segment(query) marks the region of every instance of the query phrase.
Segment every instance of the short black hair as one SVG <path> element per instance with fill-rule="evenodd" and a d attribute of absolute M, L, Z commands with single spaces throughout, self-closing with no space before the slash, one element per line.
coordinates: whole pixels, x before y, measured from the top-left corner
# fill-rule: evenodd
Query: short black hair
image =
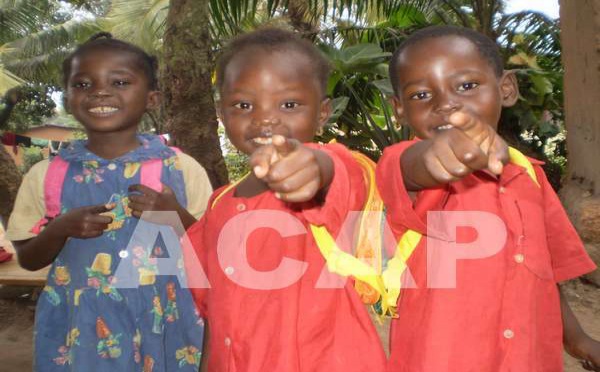
<path fill-rule="evenodd" d="M 102 49 L 109 49 L 127 52 L 133 54 L 136 58 L 136 62 L 148 79 L 150 89 L 154 90 L 158 90 L 157 67 L 158 65 L 156 57 L 150 55 L 140 48 L 130 43 L 114 38 L 109 32 L 101 32 L 94 35 L 87 41 L 76 48 L 63 62 L 62 67 L 64 88 L 68 89 L 68 80 L 71 73 L 71 68 L 72 62 L 75 58 L 93 50 Z"/>
<path fill-rule="evenodd" d="M 443 25 L 432 26 L 421 29 L 413 33 L 402 43 L 394 53 L 389 64 L 389 75 L 395 95 L 398 95 L 398 87 L 399 77 L 397 64 L 401 53 L 411 46 L 427 39 L 450 36 L 455 36 L 465 38 L 475 45 L 477 50 L 483 58 L 489 62 L 497 77 L 501 77 L 504 69 L 504 63 L 497 44 L 491 39 L 483 34 L 472 29 L 454 26 Z"/>
<path fill-rule="evenodd" d="M 263 49 L 268 52 L 279 51 L 296 51 L 309 58 L 316 70 L 317 78 L 323 93 L 326 93 L 328 79 L 331 68 L 329 61 L 310 41 L 303 39 L 295 33 L 283 29 L 271 27 L 264 27 L 248 33 L 240 35 L 231 40 L 222 52 L 218 60 L 216 68 L 216 77 L 217 87 L 221 90 L 224 79 L 225 71 L 228 65 L 236 55 L 250 49 L 255 48 Z"/>

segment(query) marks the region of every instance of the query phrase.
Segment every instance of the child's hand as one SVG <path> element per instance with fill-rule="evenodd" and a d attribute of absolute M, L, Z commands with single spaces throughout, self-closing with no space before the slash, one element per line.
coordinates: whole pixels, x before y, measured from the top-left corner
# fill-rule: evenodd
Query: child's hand
<path fill-rule="evenodd" d="M 256 177 L 265 181 L 271 190 L 275 192 L 279 199 L 289 202 L 304 202 L 312 199 L 323 186 L 328 184 L 330 180 L 323 180 L 319 158 L 327 155 L 302 145 L 299 141 L 274 134 L 271 145 L 262 146 L 251 155 L 250 162 L 251 167 Z"/>
<path fill-rule="evenodd" d="M 112 221 L 111 217 L 102 214 L 108 212 L 114 208 L 116 204 L 102 204 L 71 209 L 70 211 L 55 218 L 47 227 L 52 233 L 59 234 L 66 237 L 70 237 L 84 239 L 97 237 L 102 235 L 104 231 Z"/>
<path fill-rule="evenodd" d="M 452 114 L 447 120 L 456 128 L 461 130 L 464 134 L 478 145 L 483 153 L 487 155 L 487 169 L 497 175 L 501 175 L 504 164 L 508 162 L 508 147 L 504 141 L 491 126 L 481 121 L 474 116 L 464 112 L 459 111 Z"/>
<path fill-rule="evenodd" d="M 569 345 L 565 342 L 565 348 L 568 353 L 575 358 L 580 360 L 583 368 L 590 371 L 600 371 L 600 342 L 597 341 L 586 335 L 583 339 L 579 341 L 574 345 Z"/>
<path fill-rule="evenodd" d="M 132 211 L 132 215 L 137 218 L 143 217 L 144 220 L 158 224 L 169 225 L 176 227 L 178 226 L 177 222 L 182 222 L 184 227 L 196 221 L 178 202 L 175 194 L 171 188 L 163 184 L 163 192 L 158 192 L 146 186 L 139 184 L 129 186 L 128 192 L 136 192 L 139 194 L 129 194 L 129 206 Z M 154 211 L 174 211 L 178 214 L 180 221 L 171 220 L 171 216 L 160 213 L 151 213 Z"/>

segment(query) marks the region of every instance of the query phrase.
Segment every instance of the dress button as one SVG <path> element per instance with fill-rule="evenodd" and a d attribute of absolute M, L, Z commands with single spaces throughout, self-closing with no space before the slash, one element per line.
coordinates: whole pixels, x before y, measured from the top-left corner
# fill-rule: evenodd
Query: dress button
<path fill-rule="evenodd" d="M 224 342 L 225 346 L 228 347 L 231 345 L 231 339 L 229 337 L 225 337 Z"/>
<path fill-rule="evenodd" d="M 516 263 L 523 263 L 524 261 L 524 255 L 522 254 L 516 254 L 515 256 L 514 254 L 514 259 Z"/>
<path fill-rule="evenodd" d="M 126 250 L 123 250 L 119 251 L 119 257 L 123 258 L 127 258 L 129 256 L 129 252 Z"/>
<path fill-rule="evenodd" d="M 499 193 L 504 193 L 506 192 L 506 188 L 502 186 L 500 187 L 499 188 Z"/>
<path fill-rule="evenodd" d="M 112 171 L 113 171 L 117 169 L 117 165 L 115 163 L 112 163 L 108 164 L 107 168 Z"/>
<path fill-rule="evenodd" d="M 237 205 L 237 210 L 241 212 L 242 211 L 246 210 L 246 208 L 245 204 L 241 203 Z"/>
<path fill-rule="evenodd" d="M 504 338 L 508 339 L 512 339 L 514 336 L 514 332 L 510 329 L 505 329 L 503 333 Z"/>
<path fill-rule="evenodd" d="M 225 270 L 224 270 L 227 275 L 231 276 L 234 272 L 235 271 L 233 267 L 229 266 L 230 267 L 226 267 Z"/>

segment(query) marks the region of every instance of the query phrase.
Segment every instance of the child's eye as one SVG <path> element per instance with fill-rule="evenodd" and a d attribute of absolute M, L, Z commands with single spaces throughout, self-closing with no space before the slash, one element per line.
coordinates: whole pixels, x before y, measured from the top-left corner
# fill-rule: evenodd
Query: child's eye
<path fill-rule="evenodd" d="M 247 102 L 240 102 L 236 104 L 233 106 L 239 109 L 246 110 L 248 110 L 252 108 L 251 104 Z"/>
<path fill-rule="evenodd" d="M 460 85 L 457 90 L 460 91 L 466 91 L 471 90 L 477 87 L 479 84 L 475 82 L 465 82 Z"/>
<path fill-rule="evenodd" d="M 82 89 L 86 89 L 90 87 L 91 85 L 90 83 L 86 82 L 75 82 L 71 85 L 73 88 Z"/>
<path fill-rule="evenodd" d="M 300 105 L 296 102 L 292 101 L 288 101 L 288 102 L 283 103 L 282 107 L 286 109 L 293 109 L 299 106 Z"/>
<path fill-rule="evenodd" d="M 430 92 L 420 91 L 422 92 L 417 92 L 410 96 L 410 99 L 415 100 L 423 100 L 431 97 L 431 93 Z"/>
<path fill-rule="evenodd" d="M 126 86 L 130 84 L 129 81 L 123 80 L 116 80 L 114 83 L 115 86 Z"/>

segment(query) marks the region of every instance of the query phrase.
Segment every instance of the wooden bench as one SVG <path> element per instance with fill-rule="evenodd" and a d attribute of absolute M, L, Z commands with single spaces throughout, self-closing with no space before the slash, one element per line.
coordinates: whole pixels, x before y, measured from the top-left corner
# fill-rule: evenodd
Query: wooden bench
<path fill-rule="evenodd" d="M 0 236 L 0 244 L 9 252 L 13 253 L 12 260 L 0 263 L 0 285 L 31 286 L 45 286 L 46 280 L 50 266 L 37 271 L 29 271 L 24 269 L 19 266 L 14 249 L 10 243 L 2 239 L 4 236 Z M 3 235 L 1 229 L 0 234 Z"/>

